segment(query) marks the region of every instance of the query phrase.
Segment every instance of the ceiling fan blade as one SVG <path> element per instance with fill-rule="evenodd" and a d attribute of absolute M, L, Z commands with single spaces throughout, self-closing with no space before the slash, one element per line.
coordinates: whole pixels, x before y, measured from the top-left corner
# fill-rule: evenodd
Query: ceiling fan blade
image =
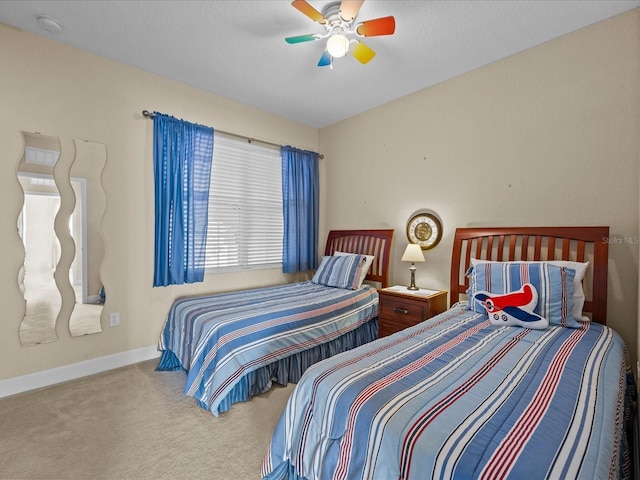
<path fill-rule="evenodd" d="M 357 15 L 361 7 L 365 0 L 342 0 L 339 13 L 342 20 L 346 22 L 351 22 Z"/>
<path fill-rule="evenodd" d="M 324 16 L 308 3 L 304 0 L 293 0 L 291 4 L 292 6 L 313 20 L 321 24 L 325 24 L 327 22 Z"/>
<path fill-rule="evenodd" d="M 375 56 L 375 52 L 370 48 L 361 42 L 357 42 L 357 45 L 352 49 L 352 54 L 360 63 L 365 64 L 369 62 Z"/>
<path fill-rule="evenodd" d="M 325 50 L 318 63 L 318 66 L 322 67 L 323 66 L 330 66 L 332 62 L 332 58 L 330 54 Z"/>
<path fill-rule="evenodd" d="M 389 16 L 367 21 L 366 21 L 358 25 L 356 29 L 357 34 L 365 37 L 369 36 L 392 35 L 395 31 L 395 20 L 393 16 Z"/>
<path fill-rule="evenodd" d="M 290 44 L 294 44 L 317 40 L 321 37 L 320 36 L 316 34 L 310 34 L 306 35 L 303 35 L 285 38 L 285 41 Z"/>

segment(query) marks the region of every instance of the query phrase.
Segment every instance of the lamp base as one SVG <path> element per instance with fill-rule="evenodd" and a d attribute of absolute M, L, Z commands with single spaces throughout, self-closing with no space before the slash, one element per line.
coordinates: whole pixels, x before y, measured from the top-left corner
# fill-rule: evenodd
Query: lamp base
<path fill-rule="evenodd" d="M 413 262 L 410 268 L 411 277 L 411 281 L 410 286 L 407 287 L 408 290 L 413 290 L 411 291 L 419 290 L 419 289 L 415 284 L 415 274 L 416 268 Z"/>

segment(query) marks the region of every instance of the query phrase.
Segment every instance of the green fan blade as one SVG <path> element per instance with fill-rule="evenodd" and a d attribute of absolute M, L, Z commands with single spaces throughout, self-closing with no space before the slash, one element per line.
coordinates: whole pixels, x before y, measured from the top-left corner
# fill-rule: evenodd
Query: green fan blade
<path fill-rule="evenodd" d="M 293 37 L 289 37 L 285 38 L 285 41 L 290 44 L 294 44 L 318 40 L 319 36 L 315 34 L 309 34 L 307 35 L 302 35 Z"/>

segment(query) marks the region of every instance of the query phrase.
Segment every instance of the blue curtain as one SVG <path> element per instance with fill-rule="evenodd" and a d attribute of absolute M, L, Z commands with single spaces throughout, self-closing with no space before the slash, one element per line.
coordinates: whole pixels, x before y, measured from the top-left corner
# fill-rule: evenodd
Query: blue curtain
<path fill-rule="evenodd" d="M 208 216 L 208 203 L 213 146 L 213 128 L 194 124 L 162 114 L 154 111 L 154 147 L 155 199 L 155 240 L 154 287 L 175 284 L 199 282 L 203 280 Z"/>
<path fill-rule="evenodd" d="M 319 196 L 319 175 L 318 154 L 313 152 L 301 150 L 288 146 L 281 147 L 282 165 L 283 200 L 284 222 L 283 255 L 283 273 L 292 273 L 314 269 L 318 267 L 318 252 Z"/>

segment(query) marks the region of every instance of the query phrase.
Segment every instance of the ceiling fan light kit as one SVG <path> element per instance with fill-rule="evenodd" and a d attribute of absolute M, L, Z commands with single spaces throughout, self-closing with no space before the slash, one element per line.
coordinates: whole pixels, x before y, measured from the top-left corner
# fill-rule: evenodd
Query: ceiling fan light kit
<path fill-rule="evenodd" d="M 318 11 L 305 0 L 293 0 L 292 6 L 325 28 L 325 34 L 310 34 L 284 38 L 288 44 L 295 44 L 326 39 L 325 48 L 317 66 L 333 66 L 333 59 L 343 57 L 350 52 L 361 64 L 366 64 L 375 56 L 375 52 L 363 43 L 360 38 L 372 36 L 392 35 L 395 31 L 395 20 L 392 15 L 355 24 L 355 20 L 364 0 L 344 0 L 328 4 L 322 12 Z"/>
<path fill-rule="evenodd" d="M 340 58 L 345 56 L 349 49 L 349 40 L 344 35 L 340 34 L 336 34 L 329 37 L 326 46 L 327 50 L 332 57 L 336 58 Z"/>

